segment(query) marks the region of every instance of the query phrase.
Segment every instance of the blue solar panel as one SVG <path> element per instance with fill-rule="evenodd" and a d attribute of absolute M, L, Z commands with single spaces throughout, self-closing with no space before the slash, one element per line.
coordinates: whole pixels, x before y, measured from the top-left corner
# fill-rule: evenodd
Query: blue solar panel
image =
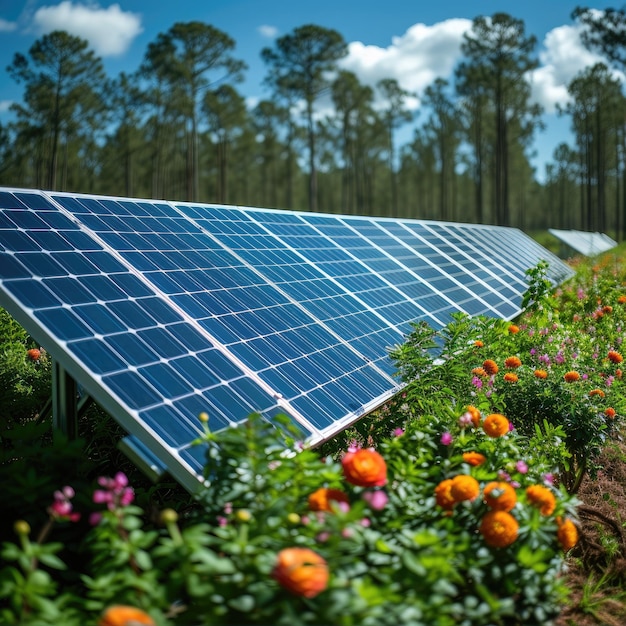
<path fill-rule="evenodd" d="M 203 458 L 189 443 L 200 434 L 198 413 L 208 411 L 213 430 L 239 423 L 254 411 L 271 421 L 279 413 L 288 414 L 302 435 L 314 442 L 325 440 L 392 396 L 398 388 L 388 350 L 402 341 L 414 321 L 425 320 L 437 329 L 445 325 L 455 310 L 510 318 L 517 314 L 526 283 L 523 272 L 543 258 L 549 260 L 554 283 L 570 276 L 567 267 L 519 231 L 494 227 L 298 213 L 294 212 L 6 189 L 0 191 L 0 302 L 138 442 L 133 448 L 147 450 L 192 491 L 201 476 Z"/>

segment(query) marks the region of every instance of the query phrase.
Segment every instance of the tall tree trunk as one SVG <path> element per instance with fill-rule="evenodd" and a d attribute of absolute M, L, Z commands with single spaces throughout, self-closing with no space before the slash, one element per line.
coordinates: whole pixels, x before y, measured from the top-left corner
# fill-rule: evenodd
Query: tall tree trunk
<path fill-rule="evenodd" d="M 310 99 L 307 103 L 308 144 L 309 146 L 309 211 L 316 212 L 317 210 L 317 175 L 315 161 L 316 156 L 315 149 L 315 130 L 313 116 L 313 104 Z"/>

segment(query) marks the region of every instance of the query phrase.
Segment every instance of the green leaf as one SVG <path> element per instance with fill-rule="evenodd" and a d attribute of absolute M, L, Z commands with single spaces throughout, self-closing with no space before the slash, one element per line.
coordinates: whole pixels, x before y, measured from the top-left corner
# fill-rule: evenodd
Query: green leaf
<path fill-rule="evenodd" d="M 229 599 L 227 603 L 230 607 L 238 611 L 246 613 L 252 611 L 255 607 L 255 598 L 251 595 L 246 594 L 238 597 Z"/>
<path fill-rule="evenodd" d="M 45 565 L 54 569 L 61 570 L 67 569 L 66 565 L 60 558 L 53 554 L 43 553 L 39 555 L 39 561 Z"/>

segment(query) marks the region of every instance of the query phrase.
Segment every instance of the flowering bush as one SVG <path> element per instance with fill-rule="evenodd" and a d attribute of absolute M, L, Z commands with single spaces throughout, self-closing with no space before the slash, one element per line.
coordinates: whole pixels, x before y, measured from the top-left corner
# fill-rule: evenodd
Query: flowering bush
<path fill-rule="evenodd" d="M 586 472 L 596 470 L 595 462 L 605 441 L 616 429 L 619 418 L 626 413 L 622 383 L 621 329 L 626 327 L 626 306 L 619 302 L 619 291 L 600 291 L 597 276 L 589 295 L 579 284 L 575 303 L 570 295 L 563 313 L 556 308 L 545 277 L 547 267 L 542 263 L 527 272 L 531 281 L 526 298 L 529 309 L 515 325 L 496 319 L 455 314 L 449 326 L 437 332 L 423 325 L 416 325 L 406 343 L 392 352 L 403 380 L 407 383 L 403 396 L 390 406 L 391 421 L 399 425 L 421 413 L 432 413 L 444 402 L 473 403 L 492 413 L 514 416 L 515 427 L 524 435 L 533 440 L 558 466 L 559 479 L 571 493 L 576 492 Z M 542 440 L 549 440 L 552 435 L 563 436 L 565 448 L 547 449 Z M 436 361 L 431 351 L 434 345 L 441 345 L 442 361 Z M 492 425 L 489 419 L 486 424 L 488 432 Z M 586 301 L 593 298 L 593 307 Z"/>
<path fill-rule="evenodd" d="M 1 556 L 8 565 L 0 572 L 0 592 L 12 600 L 0 610 L 0 621 L 9 624 L 82 624 L 87 623 L 116 624 L 136 609 L 135 622 L 149 624 L 399 624 L 540 624 L 558 612 L 563 593 L 558 576 L 566 549 L 575 544 L 575 501 L 550 483 L 550 466 L 524 457 L 522 441 L 503 415 L 482 415 L 475 410 L 452 418 L 425 417 L 379 443 L 377 450 L 353 447 L 336 460 L 303 448 L 258 417 L 251 417 L 249 427 L 207 434 L 197 443 L 207 449 L 206 474 L 212 483 L 201 493 L 199 505 L 182 520 L 172 509 L 163 511 L 156 526 L 134 502 L 134 491 L 123 474 L 98 479 L 92 498 L 92 512 L 73 509 L 74 491 L 69 485 L 54 493 L 45 530 L 34 540 L 27 521 L 16 523 L 18 543 L 5 542 Z M 56 526 L 79 523 L 79 512 L 93 524 L 81 542 L 73 547 L 86 567 L 69 575 L 60 556 L 79 562 L 58 544 L 45 542 Z M 440 442 L 443 431 L 450 433 L 448 444 Z"/>

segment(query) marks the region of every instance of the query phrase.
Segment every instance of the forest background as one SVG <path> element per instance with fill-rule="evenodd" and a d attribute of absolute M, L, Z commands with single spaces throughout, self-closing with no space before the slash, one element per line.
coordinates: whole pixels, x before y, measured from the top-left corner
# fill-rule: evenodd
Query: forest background
<path fill-rule="evenodd" d="M 12 105 L 15 120 L 0 126 L 0 185 L 91 193 L 341 213 L 499 224 L 534 231 L 554 227 L 607 232 L 619 240 L 626 238 L 626 97 L 613 69 L 626 70 L 626 9 L 600 11 L 577 7 L 571 17 L 584 26 L 583 40 L 588 49 L 601 51 L 610 64 L 589 66 L 567 85 L 571 100 L 559 110 L 572 121 L 573 145 L 559 145 L 541 183 L 529 160 L 534 137 L 541 127 L 541 107 L 531 102 L 531 89 L 524 76 L 538 65 L 535 37 L 526 33 L 524 22 L 506 13 L 475 18 L 462 43 L 462 57 L 451 80 L 436 78 L 420 99 L 425 110 L 408 143 L 396 146 L 398 129 L 416 122 L 407 102 L 413 95 L 391 78 L 380 80 L 374 88 L 361 84 L 354 73 L 339 69 L 338 61 L 347 54 L 347 44 L 340 32 L 312 24 L 300 26 L 261 51 L 271 96 L 250 110 L 236 86 L 244 80 L 245 64 L 234 55 L 235 41 L 225 32 L 203 22 L 177 22 L 149 43 L 135 73 L 107 76 L 101 59 L 90 49 L 87 41 L 61 30 L 38 38 L 26 54 L 16 53 L 6 72 L 23 87 L 23 100 Z M 383 108 L 373 104 L 382 97 Z"/>

